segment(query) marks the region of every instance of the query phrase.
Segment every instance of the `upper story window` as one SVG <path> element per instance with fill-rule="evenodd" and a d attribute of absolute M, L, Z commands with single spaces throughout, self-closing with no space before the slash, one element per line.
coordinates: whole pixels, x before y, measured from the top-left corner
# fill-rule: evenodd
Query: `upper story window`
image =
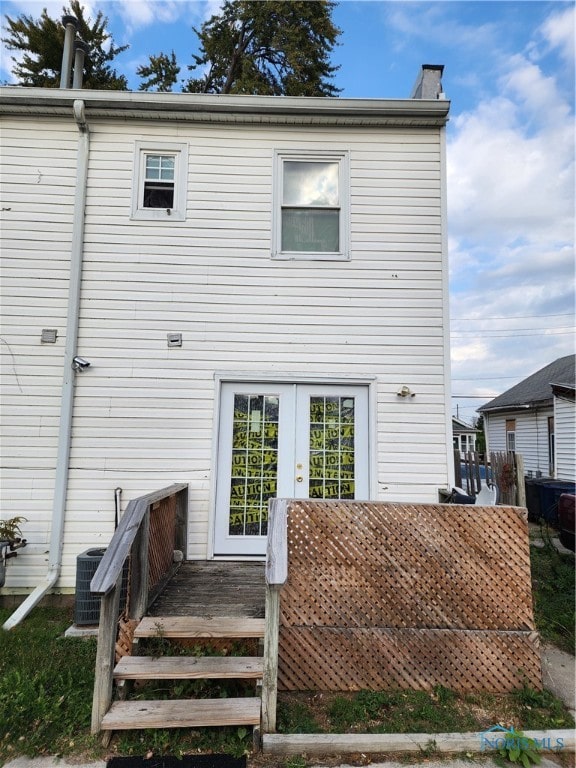
<path fill-rule="evenodd" d="M 348 232 L 349 188 L 348 153 L 325 153 L 277 152 L 275 166 L 275 186 L 273 244 L 273 254 L 276 258 L 289 259 L 313 259 L 340 260 L 349 258 Z"/>
<path fill-rule="evenodd" d="M 143 200 L 143 208 L 174 208 L 175 159 L 175 155 L 165 155 L 145 154 L 145 166 Z"/>
<path fill-rule="evenodd" d="M 136 142 L 135 169 L 132 202 L 132 219 L 163 219 L 184 221 L 186 213 L 187 146 L 183 144 Z"/>

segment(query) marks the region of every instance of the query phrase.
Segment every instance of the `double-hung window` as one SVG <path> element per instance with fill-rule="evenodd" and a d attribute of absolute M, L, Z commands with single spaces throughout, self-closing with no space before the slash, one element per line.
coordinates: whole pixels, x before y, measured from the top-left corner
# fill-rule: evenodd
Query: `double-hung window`
<path fill-rule="evenodd" d="M 507 419 L 505 423 L 506 433 L 506 451 L 513 453 L 516 451 L 516 419 Z"/>
<path fill-rule="evenodd" d="M 187 147 L 185 144 L 145 142 L 137 142 L 135 153 L 135 169 L 132 202 L 132 219 L 166 219 L 184 221 L 186 214 Z"/>
<path fill-rule="evenodd" d="M 348 233 L 349 189 L 348 156 L 346 152 L 317 152 L 311 153 L 279 151 L 275 157 L 273 256 L 282 259 L 315 259 L 336 260 L 349 259 Z"/>

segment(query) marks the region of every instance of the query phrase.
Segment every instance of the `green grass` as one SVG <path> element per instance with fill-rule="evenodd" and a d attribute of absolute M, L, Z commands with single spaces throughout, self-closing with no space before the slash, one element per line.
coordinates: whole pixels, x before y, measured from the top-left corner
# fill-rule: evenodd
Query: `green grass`
<path fill-rule="evenodd" d="M 527 687 L 512 694 L 487 694 L 459 695 L 438 685 L 432 692 L 416 691 L 362 691 L 351 694 L 301 694 L 283 693 L 279 694 L 278 731 L 285 733 L 432 733 L 482 731 L 499 722 L 511 723 L 518 729 L 573 728 L 574 722 L 561 701 L 547 691 L 538 692 Z"/>
<path fill-rule="evenodd" d="M 5 759 L 15 754 L 31 756 L 48 754 L 65 755 L 91 747 L 93 742 L 89 735 L 91 711 L 91 696 L 96 645 L 94 640 L 64 639 L 61 635 L 70 624 L 70 613 L 63 610 L 38 609 L 25 621 L 9 632 L 0 631 L 0 757 Z M 0 621 L 4 622 L 12 612 L 0 609 Z"/>
<path fill-rule="evenodd" d="M 73 622 L 70 610 L 37 608 L 11 632 L 0 631 L 0 764 L 18 755 L 75 755 L 87 759 L 101 759 L 110 754 L 139 755 L 148 753 L 181 755 L 192 752 L 218 751 L 241 755 L 251 748 L 251 733 L 245 728 L 170 729 L 151 731 L 130 731 L 116 734 L 108 751 L 90 733 L 90 725 L 96 640 L 63 638 L 64 631 Z M 574 724 L 562 703 L 547 691 L 539 692 L 526 688 L 506 696 L 486 694 L 460 696 L 438 686 L 432 693 L 408 691 L 363 692 L 347 695 L 309 694 L 281 695 L 278 710 L 279 731 L 286 733 L 345 732 L 435 732 L 483 730 L 497 722 L 509 722 L 522 729 L 567 728 Z M 540 549 L 531 546 L 533 585 L 536 624 L 542 637 L 569 652 L 574 653 L 574 555 L 560 555 L 551 545 Z M 165 683 L 150 684 L 158 695 L 213 696 L 251 695 L 249 689 L 234 689 L 230 683 L 176 682 L 171 692 Z M 147 652 L 157 656 L 168 652 L 166 638 L 151 639 Z M 206 654 L 206 648 L 179 648 L 179 653 Z M 135 689 L 135 695 L 143 699 L 150 695 L 150 687 Z M 13 611 L 0 608 L 0 622 L 4 622 Z M 225 651 L 230 654 L 247 650 L 230 646 Z"/>
<path fill-rule="evenodd" d="M 576 620 L 575 607 L 575 558 L 573 554 L 563 554 L 558 552 L 552 544 L 547 530 L 544 526 L 542 530 L 542 538 L 546 545 L 542 548 L 530 546 L 535 622 L 542 639 L 573 655 L 576 642 L 575 631 Z"/>
<path fill-rule="evenodd" d="M 64 638 L 63 633 L 72 623 L 72 612 L 68 610 L 36 608 L 24 621 L 9 632 L 0 631 L 0 765 L 18 755 L 34 756 L 47 755 L 81 755 L 86 759 L 103 759 L 107 754 L 140 755 L 151 752 L 179 756 L 191 752 L 224 752 L 239 756 L 251 748 L 251 730 L 244 727 L 126 731 L 116 734 L 109 750 L 103 748 L 99 738 L 90 736 L 90 727 L 96 646 L 95 639 Z M 153 692 L 159 699 L 172 693 L 181 696 L 220 697 L 251 694 L 241 683 L 224 687 L 219 681 L 212 685 L 203 681 L 177 681 L 177 691 L 171 691 L 165 683 L 150 684 L 137 690 L 136 697 L 146 698 Z M 155 651 L 160 655 L 168 650 L 166 641 L 161 638 L 156 643 Z M 189 649 L 178 648 L 178 652 L 199 655 L 207 650 L 194 647 Z M 10 610 L 0 608 L 0 624 L 12 614 Z M 235 645 L 230 647 L 231 652 L 238 650 Z"/>

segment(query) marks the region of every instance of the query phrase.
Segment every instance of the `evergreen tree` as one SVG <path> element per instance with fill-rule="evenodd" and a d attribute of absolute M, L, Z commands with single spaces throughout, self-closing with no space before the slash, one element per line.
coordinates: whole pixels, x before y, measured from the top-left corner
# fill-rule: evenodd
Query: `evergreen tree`
<path fill-rule="evenodd" d="M 157 56 L 150 55 L 149 60 L 149 64 L 140 66 L 136 69 L 136 73 L 140 78 L 149 78 L 140 84 L 139 90 L 155 90 L 161 92 L 172 91 L 172 87 L 176 84 L 180 68 L 177 64 L 174 51 L 172 51 L 170 56 L 161 53 Z"/>
<path fill-rule="evenodd" d="M 331 16 L 335 3 L 330 0 L 303 1 L 291 0 L 225 0 L 220 13 L 211 17 L 199 30 L 194 28 L 200 42 L 200 54 L 193 56 L 194 63 L 187 69 L 203 73 L 190 79 L 184 84 L 183 91 L 201 93 L 285 95 L 292 96 L 335 96 L 340 91 L 330 81 L 338 68 L 330 64 L 329 58 L 341 31 L 332 23 Z M 149 71 L 161 74 L 162 70 L 154 67 L 152 56 Z M 157 83 L 149 80 L 143 87 Z"/>
<path fill-rule="evenodd" d="M 60 19 L 56 20 L 52 19 L 45 8 L 39 20 L 23 14 L 14 19 L 5 16 L 8 36 L 2 39 L 8 49 L 23 52 L 21 60 L 16 60 L 12 70 L 20 85 L 42 87 L 59 87 L 65 30 Z M 89 49 L 86 55 L 83 87 L 94 89 L 106 89 L 127 90 L 127 78 L 123 75 L 119 75 L 108 65 L 117 55 L 127 49 L 128 45 L 116 47 L 111 34 L 107 31 L 108 19 L 99 10 L 94 21 L 85 18 L 83 8 L 78 0 L 71 0 L 69 8 L 63 8 L 63 13 L 75 16 L 79 21 L 77 36 L 87 44 Z"/>

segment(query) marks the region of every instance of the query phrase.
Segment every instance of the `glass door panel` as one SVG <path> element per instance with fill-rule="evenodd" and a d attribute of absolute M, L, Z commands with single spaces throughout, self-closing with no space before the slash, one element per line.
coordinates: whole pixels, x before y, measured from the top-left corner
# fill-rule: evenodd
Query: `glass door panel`
<path fill-rule="evenodd" d="M 264 385 L 227 383 L 222 386 L 221 398 L 214 538 L 214 555 L 261 556 L 265 554 L 268 525 L 268 501 L 272 497 L 289 498 L 342 499 L 369 498 L 368 465 L 368 387 L 290 384 Z"/>
<path fill-rule="evenodd" d="M 230 536 L 246 535 L 251 536 L 267 535 L 268 507 L 268 499 L 277 495 L 278 455 L 278 431 L 279 399 L 277 395 L 262 395 L 234 394 L 234 417 L 232 435 L 232 448 L 230 490 L 230 508 L 228 532 Z"/>

